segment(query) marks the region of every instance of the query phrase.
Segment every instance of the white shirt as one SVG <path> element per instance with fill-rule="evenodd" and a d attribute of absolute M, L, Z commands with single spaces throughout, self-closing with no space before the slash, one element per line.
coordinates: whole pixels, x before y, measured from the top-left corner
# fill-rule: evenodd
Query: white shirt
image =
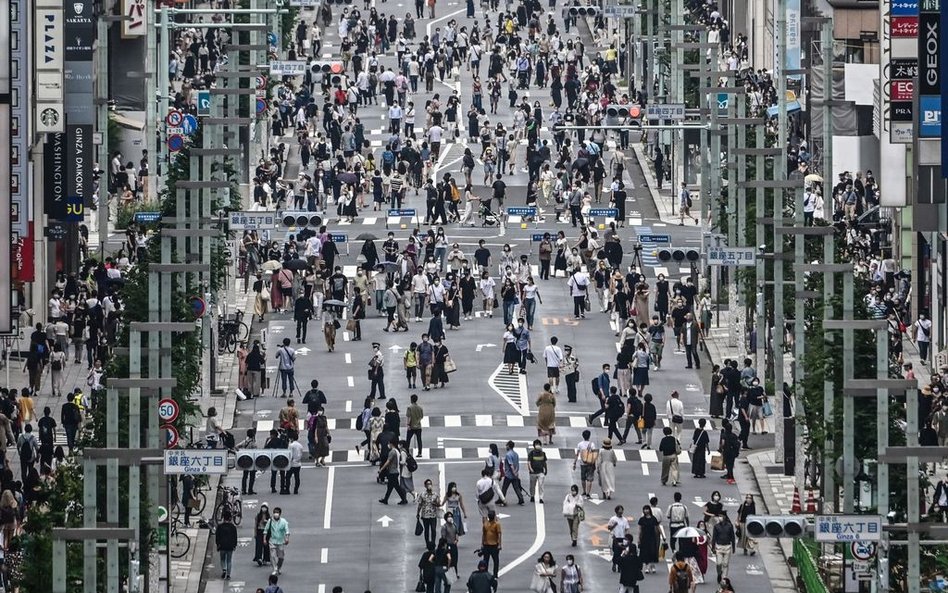
<path fill-rule="evenodd" d="M 476 492 L 478 497 L 485 492 L 492 489 L 494 484 L 491 477 L 487 476 L 479 479 L 476 483 Z"/>
<path fill-rule="evenodd" d="M 563 359 L 563 353 L 560 347 L 553 345 L 549 345 L 544 350 L 543 355 L 546 362 L 546 366 L 549 368 L 558 367 Z"/>
<path fill-rule="evenodd" d="M 412 291 L 416 293 L 426 293 L 428 288 L 429 282 L 427 278 L 424 274 L 419 273 L 412 277 Z"/>
<path fill-rule="evenodd" d="M 428 138 L 430 142 L 441 142 L 443 132 L 443 128 L 437 125 L 433 125 L 428 131 Z"/>
<path fill-rule="evenodd" d="M 932 324 L 931 320 L 927 319 L 919 319 L 915 322 L 916 334 L 916 341 L 923 341 L 930 342 L 930 335 Z M 924 332 L 922 328 L 926 329 Z"/>
<path fill-rule="evenodd" d="M 613 516 L 609 521 L 608 526 L 614 539 L 624 539 L 630 527 L 630 522 L 625 516 Z"/>
<path fill-rule="evenodd" d="M 481 280 L 479 284 L 484 299 L 494 299 L 494 290 L 495 282 L 492 277 L 490 277 Z"/>
<path fill-rule="evenodd" d="M 290 461 L 291 467 L 301 467 L 302 463 L 303 449 L 303 445 L 298 441 L 293 441 L 288 446 L 290 453 Z"/>
<path fill-rule="evenodd" d="M 682 401 L 677 398 L 671 398 L 667 403 L 666 408 L 669 418 L 675 415 L 683 416 L 683 410 L 684 406 Z"/>
<path fill-rule="evenodd" d="M 571 292 L 571 296 L 576 297 L 585 296 L 587 288 L 589 284 L 589 276 L 584 272 L 577 272 L 572 274 L 568 283 Z"/>
<path fill-rule="evenodd" d="M 49 314 L 51 318 L 58 318 L 62 316 L 62 304 L 60 298 L 50 298 L 49 301 Z"/>

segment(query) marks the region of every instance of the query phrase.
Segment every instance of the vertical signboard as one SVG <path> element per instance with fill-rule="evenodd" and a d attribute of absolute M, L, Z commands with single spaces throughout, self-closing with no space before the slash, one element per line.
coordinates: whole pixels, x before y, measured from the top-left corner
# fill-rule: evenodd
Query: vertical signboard
<path fill-rule="evenodd" d="M 94 0 L 72 0 L 64 3 L 65 8 L 64 83 L 66 98 L 65 110 L 68 124 L 93 124 L 95 120 L 93 93 L 93 45 L 96 32 L 93 18 Z"/>
<path fill-rule="evenodd" d="M 64 60 L 64 14 L 61 2 L 54 0 L 37 0 L 34 17 L 33 56 L 35 79 L 35 102 L 34 119 L 37 133 L 63 132 L 65 124 L 64 109 L 64 82 L 63 78 Z"/>
<path fill-rule="evenodd" d="M 785 68 L 788 70 L 796 70 L 801 68 L 801 0 L 786 0 L 786 46 L 787 52 L 785 58 Z M 789 78 L 796 80 L 800 80 L 802 75 L 791 75 Z"/>
<path fill-rule="evenodd" d="M 67 170 L 65 212 L 64 220 L 72 222 L 81 222 L 84 217 L 84 204 L 91 198 L 93 185 L 92 176 L 92 168 L 94 157 L 92 138 L 93 126 L 84 124 L 76 125 L 67 122 L 66 146 Z"/>
<path fill-rule="evenodd" d="M 146 0 L 122 0 L 122 6 L 123 14 L 127 20 L 122 21 L 122 38 L 133 38 L 145 36 L 146 32 L 148 15 L 148 10 L 146 6 Z"/>
<path fill-rule="evenodd" d="M 11 189 L 12 185 L 11 141 L 12 135 L 12 100 L 13 76 L 12 52 L 15 42 L 11 37 L 13 16 L 10 0 L 0 0 L 0 58 L 0 333 L 7 334 L 13 332 L 11 311 L 12 299 L 11 271 L 12 221 L 13 206 Z M 26 42 L 25 36 L 21 41 Z"/>
<path fill-rule="evenodd" d="M 30 186 L 29 160 L 30 140 L 30 100 L 29 83 L 30 61 L 28 21 L 30 2 L 26 0 L 10 0 L 11 28 L 11 106 L 11 207 L 10 214 L 14 243 L 18 237 L 26 234 L 28 229 Z"/>
<path fill-rule="evenodd" d="M 940 0 L 922 0 L 919 19 L 918 52 L 919 59 L 918 87 L 919 106 L 918 111 L 919 137 L 931 139 L 941 137 L 941 82 L 942 72 L 941 49 L 941 37 L 943 33 L 941 29 Z"/>
<path fill-rule="evenodd" d="M 881 64 L 882 116 L 883 130 L 890 144 L 911 144 L 914 136 L 914 100 L 917 93 L 915 83 L 918 61 L 916 45 L 919 31 L 919 0 L 884 0 L 882 4 L 882 55 Z"/>
<path fill-rule="evenodd" d="M 948 179 L 948 140 L 946 140 L 943 128 L 941 140 L 941 165 L 940 169 L 942 177 Z M 942 75 L 940 78 L 941 110 L 943 114 L 948 110 L 948 77 Z M 941 63 L 948 63 L 948 44 L 940 44 L 941 55 L 940 56 Z M 948 30 L 948 11 L 941 11 L 941 30 L 944 31 Z"/>
<path fill-rule="evenodd" d="M 67 171 L 65 142 L 66 144 L 66 134 L 55 133 L 47 135 L 47 141 L 44 147 L 44 209 L 50 220 L 64 220 L 66 215 L 66 187 Z"/>

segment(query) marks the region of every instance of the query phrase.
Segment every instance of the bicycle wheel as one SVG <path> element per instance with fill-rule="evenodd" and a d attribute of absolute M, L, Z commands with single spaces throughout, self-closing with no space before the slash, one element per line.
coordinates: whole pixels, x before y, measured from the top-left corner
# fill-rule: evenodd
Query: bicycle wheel
<path fill-rule="evenodd" d="M 227 333 L 219 328 L 218 333 L 217 346 L 218 354 L 223 354 L 227 347 Z"/>
<path fill-rule="evenodd" d="M 227 336 L 227 344 L 226 349 L 228 353 L 235 353 L 237 348 L 238 343 L 236 334 L 234 330 L 229 330 Z"/>
<path fill-rule="evenodd" d="M 180 502 L 176 502 L 170 509 L 170 519 L 172 523 L 178 522 L 181 518 L 184 509 Z"/>
<path fill-rule="evenodd" d="M 246 323 L 240 322 L 238 326 L 237 335 L 237 340 L 240 342 L 248 342 L 250 333 L 249 327 Z"/>
<path fill-rule="evenodd" d="M 229 513 L 230 507 L 229 502 L 223 501 L 217 505 L 214 511 L 213 519 L 215 526 L 223 522 L 223 515 L 226 509 Z"/>
<path fill-rule="evenodd" d="M 241 525 L 242 515 L 242 503 L 238 500 L 233 503 L 231 508 L 232 512 L 233 523 L 237 526 Z"/>
<path fill-rule="evenodd" d="M 187 554 L 190 548 L 191 542 L 190 538 L 187 534 L 180 530 L 172 530 L 172 531 L 169 537 L 169 553 L 172 558 L 182 558 Z"/>
<path fill-rule="evenodd" d="M 203 491 L 200 490 L 192 492 L 192 498 L 198 499 L 198 506 L 194 508 L 192 514 L 197 515 L 202 514 L 205 509 L 207 502 L 206 496 Z"/>

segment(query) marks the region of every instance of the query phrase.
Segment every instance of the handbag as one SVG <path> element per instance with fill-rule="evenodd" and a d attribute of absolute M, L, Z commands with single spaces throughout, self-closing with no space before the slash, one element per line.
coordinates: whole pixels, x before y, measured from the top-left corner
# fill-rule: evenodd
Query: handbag
<path fill-rule="evenodd" d="M 455 362 L 449 357 L 447 357 L 444 362 L 444 369 L 445 373 L 452 373 L 457 370 L 457 366 Z"/>
<path fill-rule="evenodd" d="M 347 322 L 346 326 L 346 330 L 350 332 L 354 332 L 356 329 L 357 325 L 357 321 L 354 319 L 349 319 Z"/>
<path fill-rule="evenodd" d="M 261 301 L 265 302 L 269 302 L 270 300 L 270 294 L 268 290 L 264 289 L 259 293 Z"/>
<path fill-rule="evenodd" d="M 416 523 L 414 533 L 415 531 L 415 536 L 419 536 L 423 534 L 424 529 L 423 525 L 420 519 L 420 517 L 416 517 Z"/>
<path fill-rule="evenodd" d="M 764 400 L 762 404 L 762 413 L 765 418 L 768 417 L 773 416 L 773 411 L 772 406 L 768 400 Z"/>
<path fill-rule="evenodd" d="M 676 424 L 683 424 L 684 421 L 682 416 L 676 414 L 672 416 L 672 422 Z"/>
<path fill-rule="evenodd" d="M 426 587 L 424 582 L 422 578 L 420 576 L 419 579 L 416 585 L 415 589 L 416 593 L 423 593 L 426 591 Z"/>
<path fill-rule="evenodd" d="M 581 521 L 585 521 L 586 515 L 583 506 L 577 506 L 574 512 L 574 516 L 577 520 Z"/>

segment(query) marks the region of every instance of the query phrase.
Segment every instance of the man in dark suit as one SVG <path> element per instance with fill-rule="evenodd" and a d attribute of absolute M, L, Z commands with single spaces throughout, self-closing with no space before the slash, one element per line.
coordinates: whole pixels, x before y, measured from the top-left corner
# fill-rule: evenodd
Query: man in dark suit
<path fill-rule="evenodd" d="M 685 317 L 685 322 L 683 327 L 687 364 L 686 368 L 691 368 L 700 369 L 699 345 L 700 335 L 699 327 L 692 314 L 688 313 Z"/>

